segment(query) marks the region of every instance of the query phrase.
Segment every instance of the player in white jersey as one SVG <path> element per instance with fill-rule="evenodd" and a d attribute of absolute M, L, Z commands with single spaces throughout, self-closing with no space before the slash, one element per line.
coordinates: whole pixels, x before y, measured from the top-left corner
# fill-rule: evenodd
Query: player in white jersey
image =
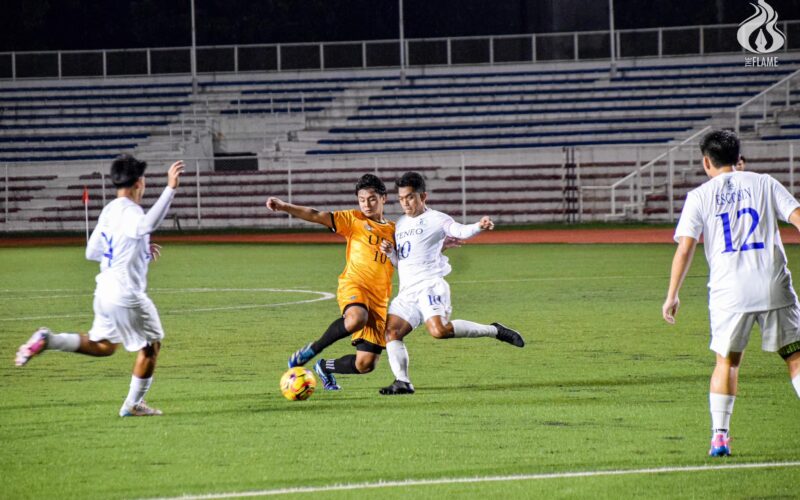
<path fill-rule="evenodd" d="M 382 250 L 397 265 L 400 289 L 398 294 L 390 303 L 386 328 L 386 350 L 395 379 L 391 385 L 380 390 L 381 394 L 387 395 L 415 393 L 408 374 L 409 356 L 402 339 L 423 322 L 432 336 L 437 339 L 458 338 L 492 337 L 519 347 L 524 347 L 524 341 L 519 333 L 498 323 L 486 325 L 458 319 L 450 321 L 451 308 L 449 284 L 443 278 L 452 271 L 447 258 L 441 253 L 446 237 L 464 240 L 476 235 L 482 231 L 493 229 L 494 225 L 489 217 L 483 217 L 479 222 L 469 225 L 463 225 L 456 222 L 449 216 L 426 206 L 427 194 L 423 177 L 417 172 L 407 172 L 396 182 L 399 200 L 404 212 L 395 225 L 395 247 L 389 242 L 382 243 Z"/>
<path fill-rule="evenodd" d="M 161 411 L 148 406 L 143 399 L 151 385 L 157 358 L 164 335 L 158 312 L 146 293 L 148 263 L 157 259 L 160 254 L 160 246 L 150 243 L 150 235 L 164 219 L 179 183 L 179 177 L 184 170 L 184 162 L 178 161 L 169 168 L 167 186 L 152 208 L 146 214 L 140 205 L 145 189 L 145 162 L 139 161 L 129 155 L 121 155 L 112 162 L 110 177 L 117 190 L 117 198 L 105 206 L 86 247 L 86 259 L 100 262 L 101 273 L 97 275 L 94 302 L 94 321 L 88 335 L 69 333 L 54 334 L 46 327 L 39 328 L 17 352 L 16 366 L 24 366 L 30 359 L 46 350 L 74 352 L 97 357 L 111 356 L 121 343 L 127 351 L 138 353 L 133 369 L 129 393 L 118 413 L 121 417 L 161 415 Z"/>
<path fill-rule="evenodd" d="M 730 456 L 729 434 L 730 420 L 737 391 L 739 368 L 754 323 L 758 323 L 761 331 L 763 351 L 776 352 L 785 360 L 796 392 L 800 397 L 800 306 L 793 288 L 785 254 L 777 224 L 778 219 L 789 222 L 800 230 L 800 203 L 777 181 L 768 175 L 736 170 L 740 146 L 738 138 L 731 131 L 713 131 L 703 138 L 700 145 L 704 169 L 710 180 L 688 193 L 675 234 L 678 247 L 673 260 L 668 294 L 662 308 L 662 315 L 667 322 L 673 323 L 680 304 L 678 293 L 689 269 L 696 246 L 702 234 L 710 273 L 708 282 L 711 338 L 710 347 L 716 354 L 716 366 L 711 376 L 709 401 L 712 424 L 711 456 Z"/>

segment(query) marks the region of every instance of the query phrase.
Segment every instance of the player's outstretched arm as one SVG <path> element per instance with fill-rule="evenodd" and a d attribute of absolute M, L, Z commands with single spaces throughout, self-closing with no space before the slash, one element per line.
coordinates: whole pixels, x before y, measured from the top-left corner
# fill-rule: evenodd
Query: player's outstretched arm
<path fill-rule="evenodd" d="M 266 207 L 272 211 L 283 211 L 295 217 L 306 221 L 323 225 L 329 228 L 333 227 L 332 217 L 330 212 L 320 211 L 310 207 L 301 206 L 288 203 L 276 197 L 269 197 L 266 202 Z"/>
<path fill-rule="evenodd" d="M 494 227 L 494 223 L 488 216 L 484 216 L 477 222 L 473 224 L 464 225 L 451 220 L 444 226 L 446 236 L 463 240 L 468 239 L 476 235 L 485 230 L 492 230 Z"/>
<path fill-rule="evenodd" d="M 688 237 L 681 237 L 673 259 L 671 271 L 670 282 L 667 297 L 662 307 L 662 316 L 664 320 L 671 324 L 675 324 L 675 317 L 680 306 L 680 302 L 678 294 L 690 267 L 697 243 L 696 239 Z"/>
<path fill-rule="evenodd" d="M 159 198 L 147 213 L 140 220 L 137 226 L 137 236 L 141 236 L 152 233 L 161 224 L 167 213 L 174 196 L 179 183 L 179 178 L 185 170 L 185 166 L 183 161 L 179 160 L 172 164 L 169 169 L 167 174 L 168 180 L 167 185 Z"/>

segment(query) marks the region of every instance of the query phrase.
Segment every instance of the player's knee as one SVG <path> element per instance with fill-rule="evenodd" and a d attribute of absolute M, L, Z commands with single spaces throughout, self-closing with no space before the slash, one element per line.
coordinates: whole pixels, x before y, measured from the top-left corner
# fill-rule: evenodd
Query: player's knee
<path fill-rule="evenodd" d="M 160 351 L 161 343 L 159 342 L 153 342 L 155 343 L 149 344 L 142 349 L 142 351 L 146 357 L 156 359 Z"/>
<path fill-rule="evenodd" d="M 356 360 L 355 364 L 356 368 L 360 374 L 364 374 L 372 372 L 375 368 L 376 364 L 376 360 L 369 359 L 371 360 Z"/>
<path fill-rule="evenodd" d="M 717 365 L 718 369 L 721 369 L 727 371 L 738 371 L 740 364 L 740 360 L 723 359 L 725 360 L 718 360 Z"/>
<path fill-rule="evenodd" d="M 116 352 L 117 345 L 109 342 L 105 341 L 98 342 L 88 341 L 91 347 L 89 351 L 81 351 L 84 352 L 90 352 L 93 356 L 100 357 L 107 357 L 112 355 Z"/>
<path fill-rule="evenodd" d="M 447 327 L 443 325 L 436 325 L 428 327 L 429 332 L 432 337 L 438 339 L 443 339 L 451 337 L 451 333 Z"/>
<path fill-rule="evenodd" d="M 112 355 L 115 353 L 115 349 L 103 346 L 97 349 L 95 353 L 95 356 L 100 357 L 107 357 Z"/>
<path fill-rule="evenodd" d="M 362 329 L 366 326 L 368 319 L 367 311 L 360 308 L 350 308 L 345 316 L 345 327 L 348 332 L 354 332 Z"/>
<path fill-rule="evenodd" d="M 400 330 L 396 328 L 387 328 L 385 332 L 385 338 L 387 343 L 393 341 L 398 340 L 402 340 L 403 336 Z"/>

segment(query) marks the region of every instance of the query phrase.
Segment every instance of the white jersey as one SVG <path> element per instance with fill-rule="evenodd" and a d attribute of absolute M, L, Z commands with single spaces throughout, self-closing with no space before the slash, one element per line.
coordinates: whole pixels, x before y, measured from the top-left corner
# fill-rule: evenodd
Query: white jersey
<path fill-rule="evenodd" d="M 97 285 L 95 294 L 113 303 L 127 307 L 135 307 L 140 305 L 146 300 L 147 276 L 148 264 L 151 257 L 149 234 L 154 231 L 164 218 L 174 195 L 174 189 L 167 187 L 151 210 L 146 215 L 140 206 L 128 198 L 124 197 L 117 198 L 105 206 L 87 245 L 86 259 L 100 261 L 100 273 L 96 278 Z"/>
<path fill-rule="evenodd" d="M 450 236 L 464 239 L 476 235 L 480 230 L 477 223 L 465 226 L 455 222 L 450 216 L 438 211 L 427 208 L 424 212 L 415 217 L 401 216 L 395 226 L 395 239 L 398 262 L 397 266 L 401 291 L 412 286 L 421 281 L 443 277 L 451 272 L 451 267 L 446 256 L 441 253 L 445 237 Z"/>
<path fill-rule="evenodd" d="M 732 172 L 718 175 L 688 193 L 675 234 L 676 241 L 685 236 L 698 240 L 703 234 L 705 254 L 710 268 L 709 286 L 709 309 L 743 313 L 777 309 L 796 303 L 797 299 L 791 283 L 791 277 L 777 224 L 778 219 L 785 221 L 800 204 L 778 181 L 768 175 L 749 172 Z"/>

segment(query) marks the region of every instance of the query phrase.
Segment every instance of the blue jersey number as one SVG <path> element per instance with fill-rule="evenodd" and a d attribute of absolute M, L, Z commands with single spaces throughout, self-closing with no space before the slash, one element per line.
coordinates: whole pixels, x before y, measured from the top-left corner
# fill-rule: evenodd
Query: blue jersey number
<path fill-rule="evenodd" d="M 109 267 L 113 258 L 113 236 L 111 237 L 107 236 L 103 231 L 101 234 L 105 245 L 105 250 L 103 256 L 104 257 L 108 258 L 108 263 Z"/>
<path fill-rule="evenodd" d="M 399 259 L 404 259 L 408 257 L 410 253 L 411 245 L 411 241 L 407 241 L 397 248 L 398 251 Z"/>
<path fill-rule="evenodd" d="M 745 244 L 744 242 L 738 251 L 756 250 L 765 248 L 764 242 L 757 242 L 747 243 L 747 241 L 753 234 L 757 228 L 760 218 L 758 212 L 754 209 L 749 207 L 740 209 L 736 214 L 740 219 L 745 214 L 750 215 L 751 219 L 751 223 L 749 231 L 745 239 Z M 732 241 L 730 217 L 728 213 L 722 213 L 717 216 L 721 218 L 725 242 L 725 249 L 723 253 L 735 252 Z"/>

